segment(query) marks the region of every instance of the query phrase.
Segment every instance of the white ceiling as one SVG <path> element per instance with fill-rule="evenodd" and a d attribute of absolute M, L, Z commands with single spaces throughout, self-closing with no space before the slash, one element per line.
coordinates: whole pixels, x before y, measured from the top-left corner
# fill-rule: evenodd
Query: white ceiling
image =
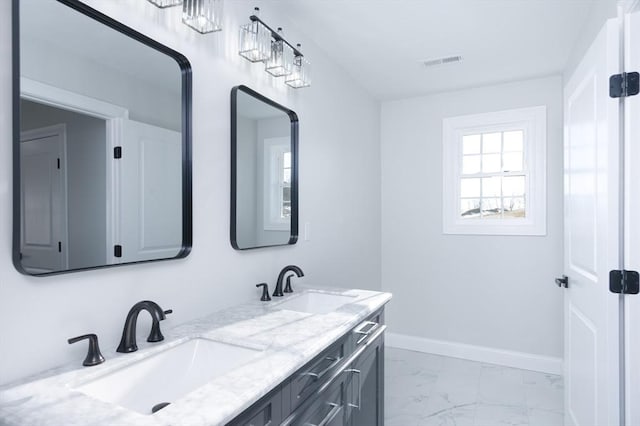
<path fill-rule="evenodd" d="M 309 37 L 378 99 L 395 99 L 429 93 L 550 75 L 562 72 L 591 10 L 597 0 L 281 0 L 275 3 L 298 25 L 295 29 Z M 463 55 L 463 63 L 426 68 L 421 64 L 423 60 L 452 55 Z"/>

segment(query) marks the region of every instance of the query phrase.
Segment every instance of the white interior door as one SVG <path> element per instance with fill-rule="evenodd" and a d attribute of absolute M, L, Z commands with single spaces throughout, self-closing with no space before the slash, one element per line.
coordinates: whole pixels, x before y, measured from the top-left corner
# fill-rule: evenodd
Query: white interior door
<path fill-rule="evenodd" d="M 119 165 L 118 193 L 120 198 L 119 211 L 116 219 L 119 223 L 119 243 L 122 247 L 122 257 L 114 260 L 118 262 L 130 262 L 161 258 L 175 257 L 182 248 L 182 152 L 181 133 L 126 119 L 123 126 L 122 149 L 122 158 L 116 161 Z"/>
<path fill-rule="evenodd" d="M 23 268 L 32 273 L 43 273 L 67 269 L 67 213 L 65 159 L 66 130 L 63 124 L 24 132 L 21 135 L 21 147 L 20 151 L 21 171 L 21 255 Z"/>
<path fill-rule="evenodd" d="M 638 166 L 640 159 L 640 95 L 625 98 L 625 246 L 624 269 L 640 271 L 640 171 Z M 640 425 L 640 295 L 629 295 L 624 297 L 625 309 L 625 388 L 626 425 Z M 627 72 L 640 71 L 640 12 L 634 12 L 625 17 L 625 68 Z"/>
<path fill-rule="evenodd" d="M 565 424 L 584 426 L 619 425 L 619 357 L 618 296 L 608 292 L 608 276 L 610 270 L 619 268 L 619 176 L 620 166 L 619 162 L 618 101 L 609 97 L 608 78 L 619 69 L 619 37 L 617 20 L 611 20 L 603 28 L 565 87 L 565 273 L 568 277 L 564 306 L 565 316 Z"/>

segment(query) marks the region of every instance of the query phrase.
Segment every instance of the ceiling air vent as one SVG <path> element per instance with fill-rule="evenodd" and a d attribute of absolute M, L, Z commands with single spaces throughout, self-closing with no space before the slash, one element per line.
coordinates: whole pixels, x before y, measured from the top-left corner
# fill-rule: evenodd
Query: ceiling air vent
<path fill-rule="evenodd" d="M 462 56 L 456 55 L 458 56 L 453 56 L 434 59 L 431 59 L 422 61 L 423 65 L 426 67 L 430 67 L 447 64 L 456 63 L 462 61 Z"/>

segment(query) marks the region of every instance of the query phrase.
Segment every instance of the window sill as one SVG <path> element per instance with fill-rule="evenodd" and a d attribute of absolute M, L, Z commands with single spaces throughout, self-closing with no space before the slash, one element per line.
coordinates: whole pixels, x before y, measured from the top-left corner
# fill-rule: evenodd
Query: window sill
<path fill-rule="evenodd" d="M 287 223 L 281 224 L 265 225 L 264 227 L 264 231 L 290 231 L 290 224 L 288 221 Z"/>
<path fill-rule="evenodd" d="M 443 228 L 443 234 L 448 235 L 484 235 L 507 236 L 547 236 L 546 227 L 544 224 L 535 224 L 530 222 L 516 221 L 507 223 L 496 221 L 497 223 L 486 224 L 470 223 L 461 223 L 445 224 Z"/>

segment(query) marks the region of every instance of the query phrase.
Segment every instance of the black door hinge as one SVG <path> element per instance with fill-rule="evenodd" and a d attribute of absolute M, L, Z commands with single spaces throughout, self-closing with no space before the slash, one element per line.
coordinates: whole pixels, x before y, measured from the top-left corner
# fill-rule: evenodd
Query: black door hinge
<path fill-rule="evenodd" d="M 562 277 L 561 278 L 557 278 L 556 277 L 555 282 L 558 287 L 560 287 L 568 288 L 568 278 L 566 275 L 562 275 Z"/>
<path fill-rule="evenodd" d="M 114 148 L 114 159 L 118 159 L 122 158 L 122 148 L 121 146 L 117 146 L 115 147 Z"/>
<path fill-rule="evenodd" d="M 60 242 L 58 242 L 58 252 L 61 253 L 62 251 L 62 243 Z"/>
<path fill-rule="evenodd" d="M 120 258 L 121 256 L 122 258 L 122 246 L 120 245 L 115 245 L 114 248 L 114 257 Z"/>
<path fill-rule="evenodd" d="M 640 93 L 640 74 L 637 72 L 632 72 L 628 73 L 624 73 L 612 75 L 610 78 L 610 84 L 609 93 L 610 97 L 615 98 L 634 96 Z"/>
<path fill-rule="evenodd" d="M 60 169 L 61 167 L 61 163 L 60 158 L 57 158 L 57 169 Z"/>
<path fill-rule="evenodd" d="M 623 294 L 638 294 L 640 291 L 640 277 L 638 271 L 616 270 L 612 270 L 609 275 L 610 281 L 609 288 L 612 293 Z"/>

